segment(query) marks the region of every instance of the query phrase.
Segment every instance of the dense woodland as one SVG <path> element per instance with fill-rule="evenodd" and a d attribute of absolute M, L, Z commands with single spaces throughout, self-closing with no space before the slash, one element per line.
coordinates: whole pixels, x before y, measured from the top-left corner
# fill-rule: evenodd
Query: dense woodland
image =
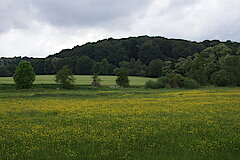
<path fill-rule="evenodd" d="M 102 75 L 114 75 L 118 72 L 120 68 L 126 68 L 131 76 L 161 77 L 170 73 L 181 74 L 182 76 L 191 78 L 198 82 L 199 84 L 204 85 L 212 84 L 220 86 L 232 85 L 233 86 L 240 85 L 240 43 L 228 41 L 222 42 L 215 40 L 212 41 L 206 40 L 202 42 L 194 42 L 177 39 L 169 39 L 161 37 L 154 37 L 142 36 L 140 37 L 133 37 L 121 39 L 115 39 L 111 38 L 92 43 L 88 43 L 81 46 L 76 46 L 72 49 L 66 49 L 56 54 L 43 58 L 16 57 L 12 58 L 6 58 L 2 57 L 0 60 L 0 76 L 13 76 L 17 65 L 22 60 L 30 61 L 37 75 L 50 74 L 56 74 L 64 65 L 68 65 L 72 70 L 74 74 L 88 75 L 95 73 Z"/>

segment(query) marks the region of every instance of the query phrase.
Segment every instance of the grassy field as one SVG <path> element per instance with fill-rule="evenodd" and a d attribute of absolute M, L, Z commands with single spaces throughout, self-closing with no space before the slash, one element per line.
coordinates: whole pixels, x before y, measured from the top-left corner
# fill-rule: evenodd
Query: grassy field
<path fill-rule="evenodd" d="M 139 88 L 131 89 L 121 89 L 113 90 L 103 89 L 81 90 L 71 90 L 73 91 L 47 89 L 26 91 L 8 90 L 0 90 L 0 151 L 1 159 L 42 159 L 47 160 L 86 159 L 107 160 L 111 159 L 164 160 L 184 160 L 188 159 L 195 160 L 238 160 L 240 156 L 240 88 L 204 88 L 196 90 L 147 90 Z"/>
<path fill-rule="evenodd" d="M 35 84 L 56 84 L 55 79 L 54 81 L 55 77 L 54 75 L 39 75 L 35 77 L 37 78 L 36 79 L 34 83 Z M 83 85 L 89 85 L 92 83 L 92 79 L 90 75 L 76 75 L 74 76 L 76 79 L 76 83 L 74 84 Z M 144 85 L 146 81 L 153 79 L 154 78 L 138 77 L 129 76 L 130 81 L 130 85 L 138 86 L 143 85 Z M 102 80 L 101 83 L 103 85 L 116 85 L 115 80 L 116 80 L 116 76 L 100 76 L 101 80 Z M 14 84 L 13 78 L 11 77 L 0 77 L 0 84 Z"/>

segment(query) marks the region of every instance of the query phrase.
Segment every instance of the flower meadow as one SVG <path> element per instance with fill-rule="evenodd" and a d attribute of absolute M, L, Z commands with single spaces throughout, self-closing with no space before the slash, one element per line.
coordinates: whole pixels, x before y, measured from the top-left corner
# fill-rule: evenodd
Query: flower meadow
<path fill-rule="evenodd" d="M 179 159 L 204 160 L 211 159 L 215 159 L 219 160 L 223 159 L 236 160 L 240 158 L 240 88 L 215 88 L 194 90 L 155 90 L 139 89 L 97 90 L 83 90 L 63 91 L 59 90 L 27 91 L 0 91 L 0 159 L 47 159 L 51 160 L 56 159 L 77 159 L 79 160 L 88 159 Z"/>

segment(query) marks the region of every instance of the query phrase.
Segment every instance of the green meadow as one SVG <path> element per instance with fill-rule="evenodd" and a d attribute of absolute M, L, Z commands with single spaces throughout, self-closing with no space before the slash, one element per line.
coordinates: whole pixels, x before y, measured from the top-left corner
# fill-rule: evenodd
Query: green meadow
<path fill-rule="evenodd" d="M 1 159 L 32 160 L 40 159 L 49 160 L 116 160 L 120 159 L 141 160 L 238 160 L 240 155 L 240 88 L 201 88 L 196 90 L 170 89 L 153 90 L 144 88 L 112 89 L 107 87 L 97 88 L 90 87 L 81 89 L 73 90 L 45 89 L 37 88 L 29 90 L 0 89 L 0 151 Z M 106 84 L 113 84 L 113 78 L 107 77 L 102 77 L 110 80 Z M 44 81 L 54 83 L 51 75 L 49 79 Z M 141 79 L 133 84 L 139 84 L 145 80 Z M 86 84 L 88 83 L 87 76 L 79 76 L 79 81 L 82 77 L 86 77 Z M 42 82 L 39 75 L 37 83 L 44 83 Z"/>

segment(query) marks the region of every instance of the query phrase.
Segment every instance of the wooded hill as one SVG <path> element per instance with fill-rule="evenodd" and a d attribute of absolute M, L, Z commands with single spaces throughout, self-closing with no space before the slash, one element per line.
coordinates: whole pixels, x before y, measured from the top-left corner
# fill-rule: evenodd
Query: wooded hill
<path fill-rule="evenodd" d="M 46 57 L 49 58 L 55 57 L 59 58 L 63 58 L 76 57 L 87 56 L 95 61 L 100 61 L 103 59 L 107 59 L 111 63 L 116 66 L 122 61 L 128 61 L 132 58 L 136 60 L 140 60 L 144 64 L 148 64 L 152 60 L 158 58 L 162 60 L 171 60 L 176 61 L 180 57 L 186 57 L 193 54 L 201 51 L 208 47 L 216 46 L 220 43 L 225 43 L 223 44 L 227 45 L 235 54 L 240 47 L 240 43 L 228 41 L 226 42 L 221 42 L 218 40 L 211 40 L 213 41 L 206 40 L 200 43 L 185 40 L 177 39 L 169 39 L 162 37 L 154 37 L 143 36 L 139 37 L 134 37 L 119 39 L 115 39 L 111 38 L 92 43 L 88 43 L 84 45 L 80 46 L 76 46 L 72 49 L 66 49 L 56 54 Z"/>
<path fill-rule="evenodd" d="M 68 65 L 72 70 L 74 74 L 89 74 L 98 73 L 101 75 L 113 75 L 120 68 L 127 68 L 129 72 L 129 75 L 138 76 L 158 77 L 164 74 L 166 68 L 173 70 L 185 76 L 186 76 L 189 71 L 194 79 L 194 73 L 202 72 L 196 68 L 201 66 L 204 68 L 212 59 L 211 63 L 218 65 L 213 71 L 220 71 L 220 57 L 228 55 L 237 56 L 233 58 L 238 59 L 240 51 L 240 43 L 231 41 L 221 42 L 218 40 L 206 40 L 202 42 L 195 42 L 178 39 L 169 39 L 162 37 L 157 37 L 141 36 L 139 37 L 134 37 L 119 39 L 115 39 L 111 38 L 92 43 L 88 43 L 81 46 L 76 46 L 71 49 L 65 49 L 58 53 L 49 56 L 45 58 L 33 58 L 25 57 L 3 58 L 0 59 L 0 76 L 13 76 L 17 64 L 22 60 L 26 60 L 30 61 L 35 70 L 36 74 L 54 74 L 65 65 Z M 190 68 L 195 66 L 196 72 L 193 70 L 183 70 L 181 64 L 189 64 Z M 209 59 L 213 54 L 215 58 Z M 204 55 L 201 60 L 199 54 L 200 55 Z M 207 73 L 209 74 L 213 73 L 212 71 Z M 197 62 L 197 58 L 201 61 Z M 191 62 L 196 62 L 195 65 Z M 206 49 L 208 53 L 206 55 Z"/>

